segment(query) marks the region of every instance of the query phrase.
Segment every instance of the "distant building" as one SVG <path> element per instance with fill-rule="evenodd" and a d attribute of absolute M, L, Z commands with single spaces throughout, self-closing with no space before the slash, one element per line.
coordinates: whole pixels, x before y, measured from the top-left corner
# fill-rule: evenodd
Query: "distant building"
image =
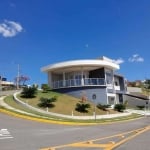
<path fill-rule="evenodd" d="M 6 87 L 13 86 L 14 86 L 14 82 L 7 81 L 7 78 L 0 76 L 0 90 L 1 90 Z"/>
<path fill-rule="evenodd" d="M 130 87 L 141 87 L 143 85 L 143 81 L 139 80 L 134 80 L 136 81 L 127 81 L 127 86 Z"/>
<path fill-rule="evenodd" d="M 48 83 L 51 88 L 52 89 L 58 92 L 69 94 L 76 97 L 81 98 L 86 97 L 87 99 L 92 101 L 98 104 L 98 103 L 107 104 L 113 105 L 117 103 L 123 103 L 123 96 L 126 92 L 125 81 L 124 77 L 121 75 L 114 72 L 120 68 L 118 64 L 114 63 L 111 59 L 108 58 L 103 56 L 102 58 L 98 59 L 79 60 L 75 60 L 57 63 L 46 66 L 42 68 L 41 67 L 41 71 L 46 72 L 48 75 Z"/>

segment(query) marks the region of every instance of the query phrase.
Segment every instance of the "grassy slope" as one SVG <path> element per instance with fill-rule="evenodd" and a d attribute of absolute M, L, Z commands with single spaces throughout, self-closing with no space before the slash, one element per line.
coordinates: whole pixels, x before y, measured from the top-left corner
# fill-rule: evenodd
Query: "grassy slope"
<path fill-rule="evenodd" d="M 94 107 L 93 103 L 92 103 L 89 101 L 87 101 L 91 106 L 92 107 L 87 110 L 90 112 L 86 113 L 80 113 L 75 110 L 75 108 L 76 104 L 80 102 L 80 99 L 78 99 L 74 97 L 67 95 L 54 92 L 52 92 L 44 93 L 39 91 L 36 97 L 35 98 L 27 99 L 23 98 L 19 96 L 17 97 L 23 101 L 29 103 L 27 104 L 40 108 L 37 105 L 39 102 L 40 97 L 48 97 L 46 98 L 50 97 L 57 96 L 57 101 L 53 104 L 55 104 L 55 107 L 51 108 L 49 108 L 49 111 L 52 112 L 60 113 L 61 114 L 72 115 L 72 111 L 74 115 L 93 115 Z M 105 111 L 100 110 L 96 108 L 96 114 L 98 115 L 103 114 L 107 114 L 107 112 Z M 111 110 L 110 109 L 110 113 L 116 113 L 115 111 Z"/>

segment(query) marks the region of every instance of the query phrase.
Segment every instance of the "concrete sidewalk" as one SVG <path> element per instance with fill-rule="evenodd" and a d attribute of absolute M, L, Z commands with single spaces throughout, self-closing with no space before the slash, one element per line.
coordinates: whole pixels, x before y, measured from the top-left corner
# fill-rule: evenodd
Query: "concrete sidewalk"
<path fill-rule="evenodd" d="M 4 96 L 0 97 L 0 106 L 1 106 L 7 109 L 17 112 L 24 114 L 30 115 L 33 116 L 38 116 L 31 113 L 26 112 L 18 109 L 16 109 L 10 106 L 4 102 L 4 98 L 7 96 Z"/>
<path fill-rule="evenodd" d="M 128 109 L 125 111 L 138 114 L 143 115 L 150 116 L 150 110 L 136 110 L 132 109 Z"/>

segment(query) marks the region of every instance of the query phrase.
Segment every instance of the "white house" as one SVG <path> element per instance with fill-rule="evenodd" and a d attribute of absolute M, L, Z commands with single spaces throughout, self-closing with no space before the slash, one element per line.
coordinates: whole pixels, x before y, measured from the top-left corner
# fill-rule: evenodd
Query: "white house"
<path fill-rule="evenodd" d="M 57 63 L 46 66 L 42 68 L 41 69 L 42 72 L 46 72 L 48 75 L 48 83 L 50 87 L 54 90 L 58 92 L 69 94 L 76 97 L 80 98 L 84 96 L 85 97 L 89 100 L 90 100 L 96 103 L 96 104 L 100 103 L 105 104 L 110 104 L 112 105 L 118 103 L 122 103 L 123 101 L 123 95 L 126 91 L 125 82 L 124 77 L 120 75 L 115 73 L 115 71 L 119 69 L 121 67 L 119 65 L 115 63 L 110 59 L 106 57 L 103 56 L 102 58 L 98 59 L 78 60 L 74 60 Z"/>

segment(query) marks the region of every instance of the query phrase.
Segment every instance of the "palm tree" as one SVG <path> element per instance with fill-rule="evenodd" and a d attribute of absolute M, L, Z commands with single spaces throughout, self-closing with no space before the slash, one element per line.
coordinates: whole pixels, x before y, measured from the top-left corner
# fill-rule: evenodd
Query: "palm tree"
<path fill-rule="evenodd" d="M 47 108 L 47 107 L 51 108 L 55 106 L 53 103 L 54 102 L 55 102 L 57 98 L 55 97 L 47 98 L 41 97 L 40 99 L 40 103 L 37 105 L 40 107 Z"/>
<path fill-rule="evenodd" d="M 87 113 L 89 111 L 86 109 L 90 108 L 90 104 L 85 103 L 87 104 L 81 103 L 77 103 L 76 106 L 75 110 L 79 112 Z"/>

